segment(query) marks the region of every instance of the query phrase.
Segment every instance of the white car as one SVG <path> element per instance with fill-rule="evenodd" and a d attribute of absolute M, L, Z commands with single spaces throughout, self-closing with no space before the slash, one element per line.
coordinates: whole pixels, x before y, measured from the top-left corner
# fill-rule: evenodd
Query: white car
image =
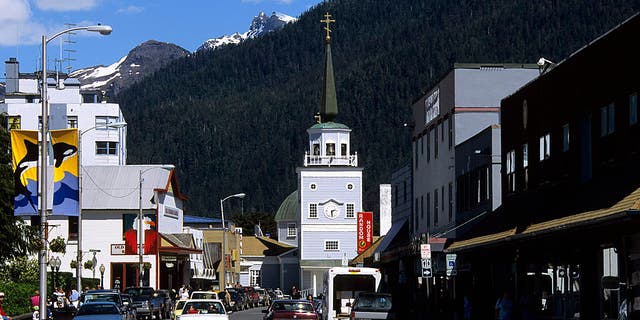
<path fill-rule="evenodd" d="M 215 299 L 193 299 L 187 301 L 184 306 L 181 315 L 175 318 L 178 320 L 216 320 L 221 319 L 228 320 L 229 317 L 222 301 Z"/>

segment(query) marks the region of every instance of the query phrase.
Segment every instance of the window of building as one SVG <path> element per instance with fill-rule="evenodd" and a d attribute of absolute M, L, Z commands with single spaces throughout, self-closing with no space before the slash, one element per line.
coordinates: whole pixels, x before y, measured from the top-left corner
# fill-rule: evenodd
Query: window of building
<path fill-rule="evenodd" d="M 40 131 L 42 128 L 42 116 L 38 116 L 38 130 Z M 48 118 L 48 124 L 50 124 L 50 115 Z"/>
<path fill-rule="evenodd" d="M 326 240 L 325 239 L 324 244 L 325 251 L 339 251 L 339 241 L 337 240 Z"/>
<path fill-rule="evenodd" d="M 445 202 L 445 197 L 444 186 L 445 185 L 441 186 L 441 195 L 442 199 L 441 203 L 442 207 L 441 210 L 444 214 L 446 209 Z"/>
<path fill-rule="evenodd" d="M 430 134 L 428 131 L 426 135 L 427 149 L 427 162 L 431 161 L 430 160 L 431 151 Z"/>
<path fill-rule="evenodd" d="M 346 143 L 342 143 L 341 146 L 341 155 L 343 156 L 347 156 L 347 145 Z"/>
<path fill-rule="evenodd" d="M 629 123 L 630 125 L 634 125 L 638 123 L 638 116 L 637 93 L 634 93 L 630 95 L 629 100 Z"/>
<path fill-rule="evenodd" d="M 415 198 L 415 204 L 413 212 L 414 212 L 414 218 L 413 216 L 414 224 L 414 231 L 417 231 L 418 229 L 418 219 L 419 213 L 418 215 L 419 206 L 419 202 L 418 198 Z"/>
<path fill-rule="evenodd" d="M 346 206 L 346 213 L 345 218 L 354 218 L 355 216 L 355 204 L 351 203 L 347 203 Z"/>
<path fill-rule="evenodd" d="M 250 270 L 250 285 L 254 287 L 258 287 L 261 285 L 260 280 L 260 270 Z"/>
<path fill-rule="evenodd" d="M 317 184 L 315 183 L 311 183 L 309 186 L 310 190 L 314 191 L 317 190 Z"/>
<path fill-rule="evenodd" d="M 427 201 L 426 205 L 427 209 L 427 219 L 426 217 L 427 222 L 427 226 L 429 226 L 430 222 L 431 212 L 431 194 L 429 193 L 427 193 Z"/>
<path fill-rule="evenodd" d="M 416 171 L 418 169 L 419 159 L 419 140 L 416 140 L 415 144 L 414 142 L 414 155 L 415 167 Z"/>
<path fill-rule="evenodd" d="M 67 119 L 67 127 L 70 128 L 78 128 L 78 120 L 77 116 L 68 116 Z"/>
<path fill-rule="evenodd" d="M 601 108 L 600 107 L 601 123 L 601 130 L 600 134 L 602 138 L 603 137 L 613 133 L 615 130 L 615 103 L 611 103 L 608 105 Z"/>
<path fill-rule="evenodd" d="M 507 187 L 509 192 L 514 192 L 515 190 L 515 150 L 511 150 L 507 152 L 506 157 L 506 165 L 507 181 L 508 185 Z"/>
<path fill-rule="evenodd" d="M 545 134 L 539 138 L 539 160 L 542 161 L 549 159 L 551 155 L 551 148 L 550 133 Z"/>
<path fill-rule="evenodd" d="M 563 152 L 565 152 L 569 150 L 570 142 L 570 135 L 569 124 L 566 124 L 562 126 L 562 138 Z"/>
<path fill-rule="evenodd" d="M 528 119 L 528 110 L 527 101 L 525 100 L 523 101 L 522 110 L 522 115 L 523 129 L 527 129 Z"/>
<path fill-rule="evenodd" d="M 69 216 L 68 219 L 68 226 L 69 226 L 67 239 L 70 241 L 77 241 L 78 239 L 78 230 L 79 232 L 78 223 L 78 217 L 76 216 Z"/>
<path fill-rule="evenodd" d="M 453 146 L 453 130 L 452 117 L 449 117 L 448 120 L 448 124 L 449 134 L 448 138 L 449 144 L 449 148 L 450 150 Z"/>
<path fill-rule="evenodd" d="M 326 146 L 326 155 L 329 156 L 335 156 L 335 143 L 327 143 Z"/>
<path fill-rule="evenodd" d="M 434 191 L 434 226 L 437 226 L 438 224 L 438 191 L 437 187 Z"/>
<path fill-rule="evenodd" d="M 314 143 L 313 146 L 313 155 L 318 156 L 320 155 L 320 144 L 318 143 Z"/>
<path fill-rule="evenodd" d="M 295 239 L 297 235 L 296 223 L 288 223 L 287 226 L 287 239 Z"/>
<path fill-rule="evenodd" d="M 528 148 L 528 144 L 525 143 L 522 148 L 523 154 L 522 165 L 524 173 L 524 189 L 528 189 L 528 163 L 529 157 Z"/>
<path fill-rule="evenodd" d="M 449 206 L 449 220 L 450 222 L 453 218 L 453 184 L 450 182 L 448 186 L 448 190 Z"/>
<path fill-rule="evenodd" d="M 21 128 L 21 116 L 17 115 L 19 116 L 9 116 L 8 119 L 8 130 L 17 129 L 15 130 L 20 130 Z"/>
<path fill-rule="evenodd" d="M 96 154 L 99 155 L 116 155 L 117 153 L 117 148 L 118 144 L 117 142 L 105 141 L 96 141 Z"/>
<path fill-rule="evenodd" d="M 318 206 L 316 203 L 313 203 L 309 204 L 309 218 L 318 218 Z"/>
<path fill-rule="evenodd" d="M 112 127 L 108 125 L 110 125 L 118 122 L 118 117 L 110 116 L 96 116 L 95 123 L 95 129 L 98 130 L 118 130 L 118 128 Z"/>
<path fill-rule="evenodd" d="M 346 185 L 346 189 L 349 191 L 353 191 L 354 188 L 354 184 L 353 183 L 349 183 Z"/>
<path fill-rule="evenodd" d="M 434 131 L 434 159 L 437 159 L 438 157 L 438 133 L 437 126 Z"/>
<path fill-rule="evenodd" d="M 424 220 L 424 212 L 425 214 L 424 207 L 424 196 L 421 196 L 420 199 L 420 205 L 421 219 Z"/>

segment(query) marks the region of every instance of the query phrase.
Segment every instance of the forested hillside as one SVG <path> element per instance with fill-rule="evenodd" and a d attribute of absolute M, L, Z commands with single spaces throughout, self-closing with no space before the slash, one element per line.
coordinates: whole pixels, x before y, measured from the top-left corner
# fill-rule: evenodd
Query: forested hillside
<path fill-rule="evenodd" d="M 171 163 L 176 164 L 182 191 L 188 195 L 187 212 L 195 215 L 219 216 L 219 199 L 237 192 L 247 193 L 244 203 L 245 211 L 254 210 L 273 213 L 288 194 L 296 189 L 296 167 L 301 165 L 307 145 L 306 129 L 314 124 L 313 115 L 319 110 L 324 52 L 323 14 L 328 11 L 336 21 L 332 28 L 332 47 L 339 111 L 336 121 L 352 127 L 352 150 L 357 151 L 365 176 L 365 209 L 377 211 L 378 184 L 390 182 L 390 173 L 411 158 L 410 133 L 402 124 L 411 120 L 410 104 L 426 89 L 437 81 L 455 62 L 484 63 L 534 63 L 541 57 L 557 62 L 638 11 L 640 1 L 577 0 L 549 1 L 337 0 L 322 3 L 303 14 L 297 23 L 288 25 L 281 30 L 239 45 L 197 54 L 176 61 L 117 96 L 128 123 L 129 163 Z"/>

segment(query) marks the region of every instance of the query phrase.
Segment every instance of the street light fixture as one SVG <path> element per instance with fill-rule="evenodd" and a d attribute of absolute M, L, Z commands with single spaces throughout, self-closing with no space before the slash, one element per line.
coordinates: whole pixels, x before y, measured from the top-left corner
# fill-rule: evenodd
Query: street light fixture
<path fill-rule="evenodd" d="M 105 268 L 104 264 L 101 264 L 99 268 L 99 269 L 101 276 L 101 282 L 100 280 L 101 289 L 104 289 L 104 281 L 103 283 Z"/>
<path fill-rule="evenodd" d="M 226 198 L 220 200 L 221 213 L 221 217 L 223 229 L 222 250 L 222 256 L 223 260 L 222 267 L 222 275 L 219 280 L 220 286 L 220 290 L 225 290 L 227 282 L 226 263 L 226 225 L 224 217 L 224 208 L 223 204 L 227 199 L 232 198 L 243 198 L 247 195 L 244 193 L 237 193 L 239 194 L 234 194 L 226 197 Z"/>
<path fill-rule="evenodd" d="M 52 277 L 52 291 L 56 291 L 57 278 L 60 266 L 61 266 L 61 261 L 59 257 L 51 257 L 49 261 L 49 264 L 51 268 L 53 274 Z"/>
<path fill-rule="evenodd" d="M 79 203 L 78 226 L 78 234 L 77 255 L 76 259 L 77 263 L 76 275 L 77 281 L 77 291 L 82 293 L 82 284 L 81 280 L 82 276 L 82 211 L 82 202 L 83 196 L 82 191 L 83 175 L 82 152 L 82 136 L 86 133 L 97 128 L 96 126 L 90 128 L 80 132 L 78 136 L 78 144 L 79 182 Z M 112 128 L 119 129 L 123 128 L 127 126 L 127 122 L 116 122 L 112 123 L 108 123 L 105 128 Z"/>
<path fill-rule="evenodd" d="M 139 277 L 139 287 L 145 286 L 144 285 L 143 279 L 144 273 L 143 269 L 144 265 L 143 261 L 144 251 L 144 231 L 143 218 L 144 218 L 142 206 L 142 189 L 143 175 L 144 173 L 154 169 L 164 169 L 171 170 L 176 167 L 172 165 L 162 165 L 148 168 L 144 170 L 139 170 L 139 201 L 138 224 L 138 249 L 139 263 L 138 267 Z"/>
<path fill-rule="evenodd" d="M 40 195 L 40 243 L 42 243 L 39 253 L 39 264 L 40 268 L 39 273 L 40 303 L 39 310 L 47 310 L 47 276 L 46 263 L 47 247 L 46 243 L 47 219 L 46 215 L 47 207 L 47 183 L 48 143 L 47 139 L 48 125 L 48 102 L 47 89 L 48 85 L 47 80 L 47 44 L 58 36 L 75 31 L 83 30 L 100 33 L 102 35 L 109 35 L 112 31 L 111 26 L 104 25 L 76 27 L 63 30 L 47 38 L 45 34 L 41 36 L 42 64 L 41 103 L 42 107 L 41 114 L 42 119 L 40 157 L 40 176 L 38 180 Z M 48 314 L 44 311 L 40 313 L 40 320 L 46 320 Z"/>

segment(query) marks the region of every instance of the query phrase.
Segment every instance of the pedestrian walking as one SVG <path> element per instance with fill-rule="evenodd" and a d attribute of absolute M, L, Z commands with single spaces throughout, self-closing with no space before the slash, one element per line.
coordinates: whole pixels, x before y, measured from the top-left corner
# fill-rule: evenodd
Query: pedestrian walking
<path fill-rule="evenodd" d="M 511 294 L 507 291 L 505 291 L 502 297 L 498 299 L 495 306 L 496 314 L 496 320 L 513 320 L 513 301 L 511 298 Z"/>

